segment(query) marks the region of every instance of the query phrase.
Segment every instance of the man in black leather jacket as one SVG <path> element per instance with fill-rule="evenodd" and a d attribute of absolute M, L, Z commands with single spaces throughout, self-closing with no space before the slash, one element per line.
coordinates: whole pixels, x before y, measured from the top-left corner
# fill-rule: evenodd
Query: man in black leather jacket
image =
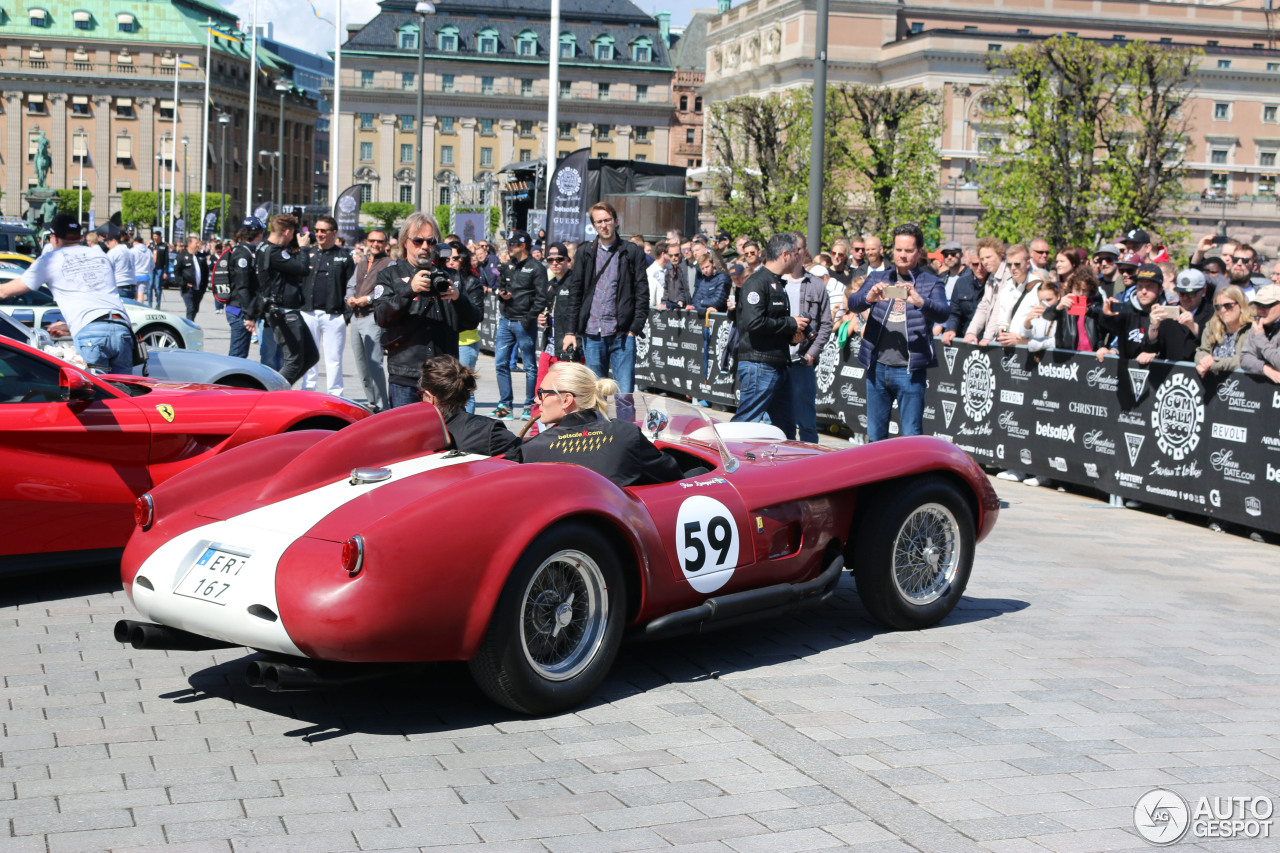
<path fill-rule="evenodd" d="M 306 254 L 296 246 L 297 219 L 290 215 L 280 214 L 271 219 L 270 234 L 255 250 L 255 268 L 260 292 L 251 318 L 264 320 L 270 329 L 281 355 L 282 363 L 280 373 L 291 385 L 318 361 L 318 352 L 314 340 L 305 325 L 300 312 L 303 302 L 303 287 L 309 268 Z"/>
<path fill-rule="evenodd" d="M 477 307 L 434 266 L 435 248 L 440 232 L 434 220 L 426 214 L 417 212 L 408 217 L 400 232 L 403 258 L 380 272 L 373 293 L 374 318 L 382 330 L 382 346 L 387 355 L 390 378 L 389 397 L 392 408 L 418 402 L 418 385 L 422 362 L 437 355 L 458 356 L 458 336 L 460 332 L 477 328 L 481 316 Z"/>
<path fill-rule="evenodd" d="M 218 265 L 226 264 L 225 274 L 231 288 L 226 304 L 225 311 L 230 329 L 230 341 L 229 356 L 248 358 L 252 334 L 246 321 L 251 319 L 251 312 L 257 299 L 258 283 L 254 260 L 254 253 L 265 229 L 263 223 L 255 217 L 247 217 L 235 237 L 235 244 L 225 258 L 219 258 Z"/>

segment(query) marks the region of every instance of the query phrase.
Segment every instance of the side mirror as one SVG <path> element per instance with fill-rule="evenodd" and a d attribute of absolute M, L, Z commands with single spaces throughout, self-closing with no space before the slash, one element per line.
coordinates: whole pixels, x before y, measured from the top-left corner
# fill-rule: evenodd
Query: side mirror
<path fill-rule="evenodd" d="M 59 385 L 61 393 L 61 400 L 65 402 L 90 401 L 94 399 L 97 393 L 97 388 L 86 375 L 72 367 L 62 367 L 59 376 Z"/>

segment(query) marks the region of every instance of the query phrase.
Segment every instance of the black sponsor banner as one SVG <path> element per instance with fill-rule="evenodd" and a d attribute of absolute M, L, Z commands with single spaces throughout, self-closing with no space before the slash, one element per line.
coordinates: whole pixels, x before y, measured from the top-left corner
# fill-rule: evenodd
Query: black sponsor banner
<path fill-rule="evenodd" d="M 545 213 L 545 227 L 547 234 L 547 244 L 560 241 L 583 241 L 587 235 L 587 197 L 586 188 L 590 148 L 583 148 L 569 154 L 560 160 L 548 185 L 547 207 Z M 528 230 L 537 233 L 531 224 Z"/>
<path fill-rule="evenodd" d="M 361 185 L 357 184 L 346 189 L 337 197 L 332 214 L 337 224 L 338 235 L 343 238 L 347 246 L 355 246 L 360 240 L 362 235 L 359 223 Z"/>
<path fill-rule="evenodd" d="M 937 344 L 939 367 L 929 370 L 923 430 L 957 444 L 981 464 L 1090 487 L 1143 503 L 1197 513 L 1280 534 L 1280 386 L 1241 372 L 1204 379 L 1189 365 L 1156 361 L 1146 365 L 1088 354 L 1050 351 L 1035 356 L 1023 348 L 980 347 L 958 343 L 947 348 Z M 734 407 L 737 399 L 733 375 L 718 368 L 730 330 L 725 315 L 712 315 L 704 344 L 704 318 L 695 312 L 663 311 L 651 313 L 647 335 L 637 340 L 636 385 Z M 820 422 L 841 425 L 856 435 L 866 432 L 866 374 L 856 358 L 860 342 L 855 336 L 840 349 L 833 335 L 817 364 L 817 409 Z M 491 350 L 497 315 L 496 303 L 489 302 L 481 345 Z M 896 409 L 890 433 L 897 435 Z"/>

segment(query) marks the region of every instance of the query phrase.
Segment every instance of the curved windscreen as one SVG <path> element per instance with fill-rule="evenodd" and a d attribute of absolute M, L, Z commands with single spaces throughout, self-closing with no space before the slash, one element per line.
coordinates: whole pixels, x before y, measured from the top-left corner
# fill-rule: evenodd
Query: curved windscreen
<path fill-rule="evenodd" d="M 615 395 L 611 400 L 609 417 L 634 423 L 650 440 L 671 442 L 692 441 L 706 445 L 718 453 L 724 470 L 733 471 L 737 464 L 716 428 L 716 422 L 707 415 L 706 410 L 682 401 L 656 395 L 638 393 Z"/>

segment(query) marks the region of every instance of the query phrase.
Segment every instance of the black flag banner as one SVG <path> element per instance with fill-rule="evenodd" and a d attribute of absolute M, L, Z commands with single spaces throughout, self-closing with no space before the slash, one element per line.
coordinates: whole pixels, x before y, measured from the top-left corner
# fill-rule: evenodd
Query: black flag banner
<path fill-rule="evenodd" d="M 581 148 L 560 160 L 548 187 L 546 226 L 548 243 L 560 241 L 583 241 L 586 237 L 586 183 L 590 148 Z"/>
<path fill-rule="evenodd" d="M 337 199 L 334 207 L 333 216 L 337 223 L 338 234 L 348 246 L 353 246 L 358 243 L 361 237 L 359 222 L 360 199 L 362 186 L 357 184 L 346 189 Z"/>

